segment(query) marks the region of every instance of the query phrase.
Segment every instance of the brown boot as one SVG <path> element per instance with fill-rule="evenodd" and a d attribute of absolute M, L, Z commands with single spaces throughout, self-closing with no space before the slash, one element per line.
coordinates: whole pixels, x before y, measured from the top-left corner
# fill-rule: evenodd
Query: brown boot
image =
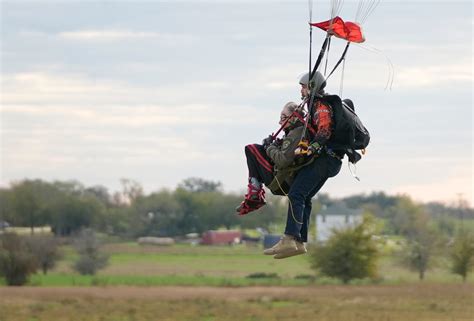
<path fill-rule="evenodd" d="M 281 238 L 279 242 L 272 247 L 268 249 L 264 250 L 264 254 L 267 255 L 275 255 L 280 253 L 282 254 L 284 253 L 297 251 L 297 247 L 295 239 L 293 236 L 284 234 Z"/>
<path fill-rule="evenodd" d="M 307 250 L 304 244 L 304 243 L 296 241 L 296 245 L 297 249 L 293 251 L 286 251 L 282 253 L 279 253 L 274 256 L 275 259 L 280 259 L 287 258 L 289 257 L 307 253 Z"/>

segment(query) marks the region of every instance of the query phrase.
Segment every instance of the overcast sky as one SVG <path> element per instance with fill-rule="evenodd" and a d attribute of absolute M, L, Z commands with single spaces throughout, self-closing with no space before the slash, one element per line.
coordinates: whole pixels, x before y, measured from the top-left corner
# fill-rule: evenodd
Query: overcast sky
<path fill-rule="evenodd" d="M 240 192 L 246 187 L 247 171 L 243 149 L 246 144 L 258 142 L 277 129 L 281 107 L 288 101 L 299 101 L 298 75 L 308 69 L 309 31 L 308 0 L 281 1 L 1 1 L 1 184 L 6 187 L 10 182 L 26 178 L 53 180 L 76 179 L 88 186 L 99 184 L 118 191 L 121 177 L 139 181 L 148 193 L 163 188 L 174 189 L 181 180 L 193 176 L 222 182 L 226 191 Z M 353 98 L 359 115 L 371 132 L 372 140 L 366 155 L 356 168 L 362 182 L 353 179 L 345 162 L 340 174 L 326 184 L 322 190 L 336 197 L 382 190 L 390 194 L 406 193 L 421 201 L 456 201 L 459 193 L 473 205 L 472 26 L 472 1 L 383 1 L 363 25 L 367 43 L 349 49 L 345 69 L 342 96 Z M 329 19 L 329 1 L 314 0 L 313 22 Z M 354 20 L 357 1 L 345 1 L 340 15 L 346 20 Z M 335 39 L 331 48 L 329 65 L 336 63 L 344 42 Z M 341 73 L 336 72 L 329 81 L 328 92 L 340 93 Z M 313 33 L 313 58 L 321 45 L 325 34 L 315 29 Z M 395 74 L 391 90 L 385 89 L 391 70 L 386 56 L 393 63 Z"/>

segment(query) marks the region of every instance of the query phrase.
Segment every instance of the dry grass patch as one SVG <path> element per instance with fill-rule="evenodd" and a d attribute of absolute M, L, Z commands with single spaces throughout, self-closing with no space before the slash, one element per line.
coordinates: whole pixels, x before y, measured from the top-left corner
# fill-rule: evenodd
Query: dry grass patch
<path fill-rule="evenodd" d="M 422 284 L 418 285 L 388 286 L 332 286 L 310 287 L 245 287 L 241 288 L 185 287 L 155 287 L 55 288 L 0 288 L 0 321 L 30 320 L 41 321 L 59 320 L 78 321 L 118 321 L 123 320 L 146 321 L 151 320 L 178 321 L 265 321 L 302 319 L 326 321 L 411 321 L 454 320 L 465 321 L 472 320 L 473 314 L 472 302 L 474 290 L 473 285 L 443 285 Z"/>

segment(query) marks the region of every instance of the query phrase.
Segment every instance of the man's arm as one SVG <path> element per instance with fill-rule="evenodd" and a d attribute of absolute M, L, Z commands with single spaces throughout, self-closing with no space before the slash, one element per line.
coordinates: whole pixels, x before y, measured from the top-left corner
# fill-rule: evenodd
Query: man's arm
<path fill-rule="evenodd" d="M 317 104 L 314 118 L 315 122 L 316 133 L 314 138 L 311 143 L 312 149 L 316 150 L 320 147 L 325 145 L 328 140 L 330 139 L 332 132 L 333 123 L 333 119 L 332 115 L 333 113 L 332 108 L 329 104 L 322 102 L 318 101 Z"/>
<path fill-rule="evenodd" d="M 267 154 L 276 166 L 277 168 L 281 169 L 289 166 L 293 163 L 295 156 L 295 151 L 301 138 L 304 126 L 299 126 L 299 127 L 292 129 L 286 137 L 283 140 L 280 148 L 274 145 L 270 145 L 266 150 Z"/>

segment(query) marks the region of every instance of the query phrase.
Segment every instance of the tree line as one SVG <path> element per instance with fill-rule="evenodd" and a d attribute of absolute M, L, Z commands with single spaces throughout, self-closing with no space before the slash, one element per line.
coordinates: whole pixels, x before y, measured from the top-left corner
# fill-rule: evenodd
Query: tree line
<path fill-rule="evenodd" d="M 111 193 L 103 186 L 86 187 L 77 181 L 61 182 L 48 182 L 41 180 L 25 180 L 13 183 L 10 187 L 0 189 L 0 223 L 5 221 L 14 226 L 28 226 L 33 234 L 35 227 L 47 225 L 51 226 L 55 236 L 71 237 L 79 256 L 73 267 L 80 273 L 92 274 L 107 264 L 107 256 L 99 251 L 99 245 L 94 231 L 125 238 L 134 238 L 138 236 L 180 236 L 223 227 L 249 229 L 258 227 L 270 230 L 285 217 L 287 205 L 285 198 L 269 196 L 267 205 L 256 213 L 242 217 L 237 216 L 234 209 L 243 196 L 224 192 L 220 183 L 197 178 L 188 178 L 179 184 L 175 190 L 162 190 L 145 195 L 140 183 L 125 179 L 121 180 L 122 190 Z M 315 200 L 315 214 L 323 206 L 343 204 L 350 208 L 363 209 L 363 218 L 358 224 L 334 231 L 327 242 L 313 245 L 311 259 L 312 267 L 325 275 L 338 278 L 346 283 L 355 278 L 377 277 L 376 263 L 383 241 L 373 237 L 377 235 L 400 236 L 402 250 L 397 253 L 404 264 L 417 272 L 422 280 L 434 256 L 450 257 L 451 270 L 465 280 L 474 263 L 474 211 L 465 204 L 450 207 L 440 203 L 419 204 L 407 196 L 391 196 L 379 192 L 368 195 L 358 195 L 335 200 L 326 194 L 320 194 Z M 25 284 L 28 275 L 40 268 L 45 274 L 59 257 L 57 238 L 34 236 L 25 239 L 8 233 L 0 236 L 0 272 L 10 284 Z"/>
<path fill-rule="evenodd" d="M 239 204 L 242 196 L 223 192 L 220 183 L 197 178 L 185 179 L 175 190 L 162 190 L 145 194 L 140 184 L 134 181 L 125 179 L 121 180 L 122 190 L 112 193 L 102 186 L 86 187 L 78 181 L 61 182 L 48 182 L 41 180 L 28 180 L 12 183 L 10 187 L 0 189 L 0 221 L 5 221 L 14 226 L 30 227 L 33 234 L 34 227 L 50 225 L 55 235 L 68 236 L 84 228 L 92 228 L 97 231 L 124 237 L 151 236 L 176 236 L 191 233 L 201 233 L 209 229 L 241 227 L 245 228 L 266 227 L 284 214 L 286 210 L 284 204 L 278 201 L 272 202 L 257 215 L 248 216 L 243 219 L 235 215 L 234 208 Z"/>
<path fill-rule="evenodd" d="M 39 226 L 50 226 L 56 236 L 68 236 L 84 228 L 89 228 L 112 235 L 133 238 L 139 236 L 177 236 L 192 233 L 201 233 L 207 230 L 221 228 L 238 228 L 247 229 L 259 227 L 269 229 L 276 223 L 280 223 L 286 214 L 286 198 L 268 196 L 268 204 L 256 213 L 242 217 L 237 216 L 234 209 L 241 201 L 242 195 L 223 192 L 221 183 L 198 178 L 188 178 L 180 183 L 175 190 L 162 190 L 146 194 L 140 184 L 132 180 L 121 179 L 121 191 L 111 192 L 104 186 L 87 187 L 76 181 L 62 181 L 48 182 L 40 179 L 15 182 L 8 187 L 0 189 L 0 222 L 5 221 L 14 226 L 26 226 L 32 228 Z M 323 205 L 329 206 L 340 202 L 351 208 L 362 209 L 385 222 L 381 233 L 407 236 L 418 234 L 415 227 L 426 224 L 434 226 L 438 232 L 447 236 L 454 236 L 459 220 L 474 221 L 474 210 L 466 206 L 450 207 L 440 203 L 417 204 L 407 196 L 391 196 L 381 192 L 368 195 L 357 195 L 336 200 L 323 193 L 315 199 L 314 214 Z"/>

